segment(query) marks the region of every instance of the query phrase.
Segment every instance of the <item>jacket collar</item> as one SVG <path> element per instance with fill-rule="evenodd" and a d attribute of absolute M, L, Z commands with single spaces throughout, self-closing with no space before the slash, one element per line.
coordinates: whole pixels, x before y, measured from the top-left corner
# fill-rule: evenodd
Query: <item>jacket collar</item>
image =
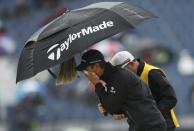
<path fill-rule="evenodd" d="M 143 60 L 139 59 L 136 60 L 139 62 L 139 65 L 137 69 L 137 75 L 140 76 L 141 76 L 142 73 L 144 69 L 145 63 Z"/>
<path fill-rule="evenodd" d="M 112 65 L 111 65 L 108 61 L 105 65 L 103 74 L 102 75 L 100 78 L 101 80 L 106 81 L 111 77 L 113 72 L 115 72 L 117 67 L 116 67 Z"/>

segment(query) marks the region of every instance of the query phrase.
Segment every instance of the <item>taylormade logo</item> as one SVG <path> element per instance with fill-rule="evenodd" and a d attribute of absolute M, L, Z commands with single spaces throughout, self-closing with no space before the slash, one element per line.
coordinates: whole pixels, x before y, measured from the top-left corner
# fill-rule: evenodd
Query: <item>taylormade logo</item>
<path fill-rule="evenodd" d="M 75 40 L 85 36 L 99 31 L 102 30 L 109 28 L 114 26 L 114 22 L 112 21 L 107 21 L 109 22 L 103 21 L 102 23 L 96 26 L 90 26 L 82 29 L 77 33 L 69 34 L 68 38 L 63 43 L 59 44 L 58 43 L 52 46 L 48 49 L 47 54 L 49 54 L 48 57 L 48 59 L 53 60 L 59 60 L 59 59 L 61 56 L 61 52 L 62 52 L 69 49 L 69 44 L 73 42 Z M 57 50 L 53 50 L 56 48 L 57 48 Z"/>

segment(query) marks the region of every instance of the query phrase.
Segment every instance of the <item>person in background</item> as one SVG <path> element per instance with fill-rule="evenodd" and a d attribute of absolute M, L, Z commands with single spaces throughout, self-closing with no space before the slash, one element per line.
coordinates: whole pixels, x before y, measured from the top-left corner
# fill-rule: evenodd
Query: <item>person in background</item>
<path fill-rule="evenodd" d="M 81 63 L 75 68 L 79 71 L 82 71 L 89 81 L 94 85 L 95 91 L 99 99 L 107 113 L 111 114 L 124 114 L 125 117 L 128 118 L 128 121 L 133 121 L 135 124 L 135 128 L 134 126 L 135 131 L 166 131 L 166 124 L 164 119 L 161 113 L 158 109 L 149 89 L 145 87 L 145 85 L 142 80 L 133 73 L 133 72 L 125 70 L 121 68 L 113 66 L 108 62 L 105 62 L 104 57 L 100 51 L 96 50 L 89 50 L 83 54 L 81 59 Z"/>
<path fill-rule="evenodd" d="M 0 56 L 13 56 L 16 50 L 16 44 L 15 40 L 14 40 L 8 35 L 7 34 L 7 29 L 6 29 L 4 21 L 0 19 Z"/>
<path fill-rule="evenodd" d="M 148 64 L 142 60 L 138 59 L 135 59 L 133 55 L 130 52 L 126 51 L 121 51 L 117 53 L 112 57 L 111 62 L 114 66 L 118 66 L 134 72 L 136 74 L 143 80 L 146 85 L 148 85 L 151 90 L 153 96 L 157 104 L 157 106 L 163 115 L 166 121 L 167 127 L 167 131 L 174 131 L 176 127 L 179 127 L 179 124 L 176 117 L 174 112 L 173 109 L 175 106 L 177 102 L 176 94 L 175 93 L 172 86 L 167 79 L 166 75 L 163 70 L 159 68 Z M 122 118 L 121 116 L 117 114 L 117 118 L 118 116 L 121 120 Z"/>

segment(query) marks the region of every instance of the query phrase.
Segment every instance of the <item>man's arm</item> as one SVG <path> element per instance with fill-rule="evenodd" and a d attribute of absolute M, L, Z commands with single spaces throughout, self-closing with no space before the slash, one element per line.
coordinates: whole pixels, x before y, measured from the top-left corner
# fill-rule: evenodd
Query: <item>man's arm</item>
<path fill-rule="evenodd" d="M 156 103 L 157 101 L 158 108 L 162 111 L 169 110 L 176 106 L 177 100 L 176 95 L 173 88 L 169 82 L 166 78 L 167 77 L 163 76 L 161 72 L 157 70 L 153 70 L 151 71 L 150 72 L 148 77 L 149 79 L 149 86 L 152 92 L 157 100 Z"/>
<path fill-rule="evenodd" d="M 95 87 L 96 94 L 98 95 L 99 99 L 103 106 L 104 108 L 105 106 L 106 111 L 107 111 L 112 114 L 114 113 L 118 113 L 119 109 L 121 109 L 121 107 L 123 103 L 124 99 L 123 94 L 124 93 L 126 92 L 121 88 L 123 88 L 121 84 L 116 83 L 115 82 L 114 87 L 110 87 L 108 88 L 105 84 L 104 82 L 100 81 L 99 77 L 94 73 L 85 71 L 84 72 L 85 75 L 89 80 Z"/>

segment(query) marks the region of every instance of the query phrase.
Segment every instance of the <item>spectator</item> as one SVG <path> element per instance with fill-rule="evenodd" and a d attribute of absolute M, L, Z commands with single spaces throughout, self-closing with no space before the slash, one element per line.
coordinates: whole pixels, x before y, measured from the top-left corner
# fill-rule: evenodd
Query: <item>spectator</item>
<path fill-rule="evenodd" d="M 15 15 L 16 17 L 23 18 L 29 16 L 30 14 L 29 6 L 27 4 L 26 0 L 16 0 L 16 4 Z"/>
<path fill-rule="evenodd" d="M 54 8 L 57 6 L 59 1 L 57 0 L 34 0 L 34 3 L 37 8 L 45 8 L 49 9 Z"/>
<path fill-rule="evenodd" d="M 14 40 L 10 37 L 6 35 L 6 29 L 4 24 L 2 20 L 0 20 L 0 56 L 5 55 L 13 55 L 15 52 L 16 48 L 16 44 Z"/>
<path fill-rule="evenodd" d="M 41 21 L 42 25 L 43 26 L 50 22 L 56 18 L 60 16 L 66 12 L 67 10 L 67 8 L 63 6 L 61 6 L 57 8 L 52 12 L 54 13 L 51 13 L 48 17 L 44 18 L 42 22 Z"/>

